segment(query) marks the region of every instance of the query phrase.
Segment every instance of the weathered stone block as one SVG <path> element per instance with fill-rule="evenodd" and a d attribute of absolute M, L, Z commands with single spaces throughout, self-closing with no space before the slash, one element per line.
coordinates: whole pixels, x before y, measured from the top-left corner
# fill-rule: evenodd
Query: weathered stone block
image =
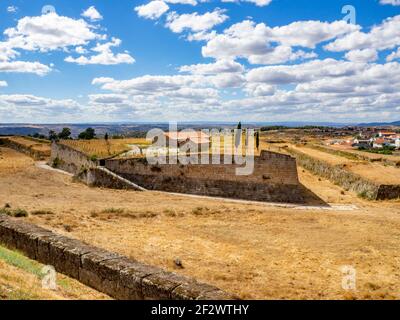
<path fill-rule="evenodd" d="M 213 291 L 209 291 L 205 292 L 198 297 L 197 300 L 214 300 L 212 301 L 219 300 L 239 300 L 239 298 L 237 296 L 229 294 L 224 291 L 217 289 Z"/>
<path fill-rule="evenodd" d="M 96 249 L 86 254 L 82 255 L 81 260 L 81 267 L 79 275 L 79 279 L 84 283 L 100 291 L 104 292 L 106 286 L 103 282 L 107 274 L 107 270 L 99 263 L 109 260 L 116 259 L 121 257 L 119 254 L 113 253 L 100 249 Z"/>
<path fill-rule="evenodd" d="M 119 287 L 124 289 L 121 293 L 124 297 L 120 299 L 129 300 L 144 300 L 145 298 L 142 288 L 142 280 L 146 277 L 157 274 L 163 271 L 159 268 L 132 261 L 128 266 L 121 271 L 119 283 Z"/>
<path fill-rule="evenodd" d="M 171 294 L 171 299 L 176 300 L 195 300 L 199 297 L 208 292 L 217 290 L 214 286 L 213 286 L 206 284 L 199 283 L 195 281 L 189 281 L 185 283 L 183 283 L 174 289 Z"/>
<path fill-rule="evenodd" d="M 160 273 L 154 274 L 147 277 L 143 278 L 142 283 L 142 290 L 144 298 L 148 300 L 153 300 L 158 299 L 163 300 L 167 300 L 171 299 L 173 290 L 181 285 L 189 282 L 188 278 L 172 273 L 162 272 Z"/>

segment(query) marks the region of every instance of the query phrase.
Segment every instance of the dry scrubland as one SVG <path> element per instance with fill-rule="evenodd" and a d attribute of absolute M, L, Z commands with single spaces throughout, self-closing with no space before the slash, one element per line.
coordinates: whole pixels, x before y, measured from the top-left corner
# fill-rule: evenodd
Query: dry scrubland
<path fill-rule="evenodd" d="M 375 183 L 393 185 L 400 184 L 400 169 L 393 166 L 385 165 L 377 162 L 353 159 L 343 156 L 333 154 L 323 151 L 323 149 L 319 149 L 319 150 L 307 145 L 297 145 L 289 143 L 283 143 L 279 144 L 267 144 L 266 148 L 281 152 L 285 152 L 289 149 L 303 153 L 312 157 L 312 158 L 326 162 L 334 166 L 339 166 L 368 180 Z"/>
<path fill-rule="evenodd" d="M 366 201 L 300 169 L 301 182 L 327 202 L 358 205 L 358 209 L 353 211 L 329 211 L 314 209 L 301 210 L 273 207 L 262 204 L 245 204 L 226 201 L 178 196 L 155 192 L 142 193 L 125 191 L 94 189 L 72 181 L 71 177 L 59 173 L 36 168 L 32 159 L 8 149 L 0 149 L 0 206 L 8 202 L 12 208 L 20 207 L 31 213 L 27 220 L 58 232 L 175 272 L 191 276 L 237 294 L 242 298 L 267 299 L 400 299 L 400 201 L 374 202 Z M 358 279 L 356 291 L 344 291 L 341 287 L 342 275 L 340 269 L 344 265 L 353 265 L 357 270 Z M 181 260 L 184 268 L 175 267 L 174 261 L 177 257 Z"/>

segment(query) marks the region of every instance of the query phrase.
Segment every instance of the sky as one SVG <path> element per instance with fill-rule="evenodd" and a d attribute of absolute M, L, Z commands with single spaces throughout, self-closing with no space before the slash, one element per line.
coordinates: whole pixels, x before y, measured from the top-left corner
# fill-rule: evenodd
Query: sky
<path fill-rule="evenodd" d="M 400 0 L 159 0 L 147 1 L 75 0 L 0 0 L 0 123 L 65 123 L 100 122 L 193 121 L 248 121 L 271 122 L 294 121 L 317 122 L 341 122 L 400 121 Z"/>

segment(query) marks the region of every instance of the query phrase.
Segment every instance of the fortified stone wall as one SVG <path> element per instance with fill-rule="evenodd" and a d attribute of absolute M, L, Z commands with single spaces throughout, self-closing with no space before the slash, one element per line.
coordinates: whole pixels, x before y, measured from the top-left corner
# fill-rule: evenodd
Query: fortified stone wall
<path fill-rule="evenodd" d="M 58 143 L 53 143 L 51 147 L 51 152 L 50 165 L 73 174 L 77 175 L 84 171 L 97 166 L 97 162 L 93 161 L 85 154 L 68 146 Z"/>
<path fill-rule="evenodd" d="M 261 201 L 288 202 L 303 203 L 303 198 L 298 178 L 296 160 L 290 156 L 271 152 L 263 151 L 260 157 L 255 157 L 254 171 L 251 175 L 245 176 L 236 175 L 236 169 L 239 165 L 219 164 L 213 165 L 197 164 L 186 165 L 178 164 L 150 165 L 146 159 L 118 159 L 105 161 L 106 168 L 147 189 L 153 190 L 232 198 Z M 223 164 L 223 155 L 221 161 Z"/>
<path fill-rule="evenodd" d="M 87 155 L 70 147 L 53 142 L 52 149 L 51 163 L 56 167 L 74 174 L 84 182 L 90 185 L 117 188 L 132 188 L 122 180 L 112 175 L 114 173 L 127 180 L 148 190 L 155 190 L 171 192 L 259 201 L 304 203 L 303 190 L 299 182 L 296 161 L 292 156 L 267 151 L 263 151 L 259 157 L 255 157 L 254 170 L 251 175 L 241 176 L 236 174 L 236 169 L 241 166 L 233 164 L 223 164 L 225 159 L 222 155 L 219 164 L 213 164 L 212 158 L 209 159 L 209 165 L 203 164 L 193 164 L 187 165 L 177 164 L 155 165 L 149 164 L 147 159 L 141 158 L 103 160 L 104 167 L 112 173 L 97 170 L 99 162 L 91 161 Z"/>
<path fill-rule="evenodd" d="M 0 138 L 0 145 L 13 149 L 17 151 L 25 154 L 31 157 L 36 160 L 43 160 L 49 157 L 50 157 L 50 151 L 38 150 L 33 149 L 29 147 L 19 143 L 8 138 Z"/>
<path fill-rule="evenodd" d="M 347 190 L 350 190 L 362 197 L 371 200 L 379 200 L 396 199 L 400 198 L 400 185 L 383 185 L 367 179 L 357 174 L 351 172 L 339 165 L 332 165 L 324 161 L 318 160 L 300 151 L 295 150 L 289 147 L 287 151 L 294 156 L 295 156 L 299 165 L 317 175 L 327 179 Z"/>
<path fill-rule="evenodd" d="M 226 300 L 237 299 L 236 297 L 210 285 L 199 283 L 193 279 L 165 271 L 159 268 L 143 264 L 135 260 L 130 260 L 126 257 L 94 247 L 73 239 L 58 235 L 52 232 L 34 225 L 18 221 L 5 215 L 0 215 L 0 242 L 11 249 L 16 249 L 23 252 L 30 258 L 45 264 L 53 266 L 56 270 L 116 299 L 127 300 L 196 300 Z"/>

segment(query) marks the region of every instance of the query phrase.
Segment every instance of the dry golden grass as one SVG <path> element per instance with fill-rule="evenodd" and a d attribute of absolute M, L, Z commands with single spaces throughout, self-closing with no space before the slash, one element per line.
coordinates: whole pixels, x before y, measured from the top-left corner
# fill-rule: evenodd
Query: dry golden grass
<path fill-rule="evenodd" d="M 30 166 L 34 164 L 34 162 L 31 158 L 27 157 L 21 157 L 21 154 L 18 152 L 8 148 L 0 148 L 0 175 L 5 174 L 10 175 L 10 174 L 18 172 L 21 168 L 22 167 L 26 167 Z"/>
<path fill-rule="evenodd" d="M 50 142 L 44 142 L 43 140 L 39 140 L 31 138 L 21 137 L 16 136 L 14 137 L 7 137 L 7 139 L 26 147 L 27 148 L 36 151 L 46 152 L 50 151 Z"/>
<path fill-rule="evenodd" d="M 284 146 L 288 146 L 293 150 L 302 152 L 318 160 L 321 160 L 335 166 L 338 165 L 343 166 L 343 168 L 364 178 L 372 182 L 380 184 L 399 185 L 400 183 L 400 169 L 392 166 L 386 166 L 382 164 L 359 160 L 352 160 L 348 158 L 313 149 L 314 148 L 301 145 L 296 145 L 289 143 L 283 144 L 267 144 L 266 148 L 270 149 L 274 151 L 285 152 Z"/>
<path fill-rule="evenodd" d="M 31 212 L 35 210 L 51 210 L 55 215 L 31 216 L 27 220 L 55 231 L 163 268 L 190 276 L 237 294 L 242 298 L 271 299 L 400 299 L 400 252 L 400 205 L 400 201 L 376 202 L 364 201 L 325 180 L 316 177 L 300 169 L 300 178 L 303 184 L 327 202 L 355 204 L 360 208 L 353 211 L 323 211 L 314 209 L 300 210 L 267 206 L 263 204 L 245 204 L 213 199 L 193 198 L 156 192 L 135 192 L 92 188 L 73 182 L 70 177 L 54 172 L 39 169 L 27 161 L 20 161 L 21 166 L 17 172 L 5 170 L 0 176 L 0 204 L 10 203 L 12 207 L 20 207 Z M 342 275 L 340 268 L 344 265 L 353 265 L 357 270 L 357 291 L 346 291 L 341 288 Z M 176 269 L 173 262 L 178 257 L 182 262 L 185 269 Z"/>
<path fill-rule="evenodd" d="M 380 159 L 384 159 L 395 162 L 400 162 L 400 156 L 393 154 L 395 155 L 388 155 L 376 154 L 368 152 L 353 149 L 351 146 L 343 145 L 332 145 L 328 147 L 334 150 L 344 151 L 347 152 L 364 157 L 371 159 L 372 161 L 376 161 Z"/>
<path fill-rule="evenodd" d="M 103 158 L 118 155 L 122 153 L 127 152 L 131 150 L 131 145 L 146 146 L 150 144 L 145 139 L 133 138 L 127 139 L 110 139 L 107 141 L 103 139 L 87 140 L 64 140 L 60 142 L 84 153 L 90 156 L 95 156 L 99 158 Z"/>

